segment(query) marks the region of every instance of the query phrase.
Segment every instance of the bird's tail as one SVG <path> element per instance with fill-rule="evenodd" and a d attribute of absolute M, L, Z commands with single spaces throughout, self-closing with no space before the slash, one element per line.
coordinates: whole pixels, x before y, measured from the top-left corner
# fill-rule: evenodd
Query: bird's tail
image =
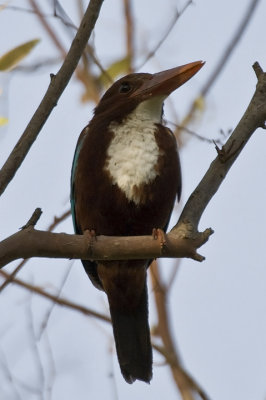
<path fill-rule="evenodd" d="M 132 309 L 128 310 L 121 310 L 110 305 L 110 310 L 117 353 L 121 371 L 125 380 L 129 383 L 133 383 L 137 379 L 149 383 L 152 377 L 152 353 L 148 320 L 148 311 L 147 288 L 145 283 L 138 305 Z"/>

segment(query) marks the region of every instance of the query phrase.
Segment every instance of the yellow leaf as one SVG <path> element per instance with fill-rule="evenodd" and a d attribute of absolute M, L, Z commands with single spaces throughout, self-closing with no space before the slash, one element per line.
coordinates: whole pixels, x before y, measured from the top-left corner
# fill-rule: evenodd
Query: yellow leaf
<path fill-rule="evenodd" d="M 130 66 L 130 62 L 129 57 L 125 57 L 121 59 L 116 61 L 109 66 L 106 71 L 107 75 L 113 80 L 114 80 L 120 75 L 124 74 L 128 72 Z M 99 80 L 102 85 L 106 87 L 106 86 L 110 86 L 110 81 L 107 76 L 103 73 L 99 76 Z"/>
<path fill-rule="evenodd" d="M 0 116 L 0 127 L 6 125 L 8 123 L 8 119 L 6 117 Z"/>
<path fill-rule="evenodd" d="M 38 43 L 41 39 L 34 39 L 14 48 L 1 56 L 0 59 L 0 71 L 5 71 L 13 69 Z"/>
<path fill-rule="evenodd" d="M 203 110 L 204 112 L 205 106 L 205 100 L 203 96 L 200 96 L 196 98 L 194 102 L 194 105 L 196 109 L 202 112 Z"/>
<path fill-rule="evenodd" d="M 0 11 L 4 10 L 7 6 L 9 2 L 7 2 L 5 3 L 0 5 Z"/>

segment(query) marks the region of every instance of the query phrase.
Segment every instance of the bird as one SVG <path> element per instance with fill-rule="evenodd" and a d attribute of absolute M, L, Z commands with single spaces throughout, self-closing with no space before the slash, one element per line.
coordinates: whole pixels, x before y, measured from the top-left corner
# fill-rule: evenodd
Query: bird
<path fill-rule="evenodd" d="M 173 133 L 163 122 L 163 101 L 175 90 L 186 82 L 202 68 L 204 62 L 198 61 L 156 73 L 132 73 L 117 80 L 105 93 L 94 110 L 93 118 L 80 134 L 74 155 L 71 173 L 71 210 L 75 234 L 90 232 L 95 235 L 124 236 L 151 235 L 155 228 L 165 233 L 176 200 L 181 194 L 181 170 L 176 139 Z M 152 260 L 124 260 L 104 261 L 82 260 L 86 273 L 95 287 L 105 292 L 108 299 L 118 360 L 123 378 L 129 383 L 139 380 L 149 383 L 152 378 L 152 351 L 148 315 L 147 270 Z"/>

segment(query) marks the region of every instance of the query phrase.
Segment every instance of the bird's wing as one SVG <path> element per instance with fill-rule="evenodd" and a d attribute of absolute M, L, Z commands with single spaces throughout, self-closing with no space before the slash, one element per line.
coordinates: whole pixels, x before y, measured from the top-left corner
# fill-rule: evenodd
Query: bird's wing
<path fill-rule="evenodd" d="M 71 173 L 71 190 L 70 194 L 71 212 L 74 227 L 75 233 L 80 234 L 84 233 L 80 230 L 80 229 L 77 224 L 75 212 L 75 176 L 78 159 L 81 148 L 86 135 L 88 131 L 88 127 L 85 127 L 81 133 L 78 140 L 76 147 L 72 164 Z"/>
<path fill-rule="evenodd" d="M 85 127 L 81 133 L 77 143 L 74 155 L 71 172 L 71 189 L 70 196 L 71 208 L 71 212 L 74 228 L 75 234 L 83 234 L 82 230 L 78 225 L 76 220 L 75 205 L 75 176 L 78 159 L 81 148 L 87 133 L 88 133 L 88 127 Z M 97 288 L 102 290 L 102 285 L 99 279 L 97 271 L 97 263 L 93 261 L 87 260 L 81 260 L 85 270 L 89 277 L 92 282 Z"/>

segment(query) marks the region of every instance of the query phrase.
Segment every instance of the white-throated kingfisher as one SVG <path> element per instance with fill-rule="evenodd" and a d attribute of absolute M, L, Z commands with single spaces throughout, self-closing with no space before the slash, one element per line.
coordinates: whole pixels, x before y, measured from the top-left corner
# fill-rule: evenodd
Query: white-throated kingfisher
<path fill-rule="evenodd" d="M 166 231 L 176 197 L 180 198 L 181 188 L 181 171 L 176 140 L 171 130 L 162 124 L 163 103 L 167 96 L 197 73 L 204 64 L 199 61 L 154 74 L 144 73 L 133 73 L 118 80 L 108 89 L 95 109 L 93 118 L 81 133 L 77 144 L 72 168 L 71 187 L 71 206 L 75 232 L 82 235 L 86 230 L 95 231 L 96 235 L 127 236 L 151 234 L 154 228 Z M 138 379 L 149 383 L 152 377 L 152 353 L 148 320 L 147 277 L 146 272 L 151 260 L 97 261 L 82 260 L 84 267 L 93 284 L 107 294 L 118 358 L 122 374 L 129 384 Z"/>

